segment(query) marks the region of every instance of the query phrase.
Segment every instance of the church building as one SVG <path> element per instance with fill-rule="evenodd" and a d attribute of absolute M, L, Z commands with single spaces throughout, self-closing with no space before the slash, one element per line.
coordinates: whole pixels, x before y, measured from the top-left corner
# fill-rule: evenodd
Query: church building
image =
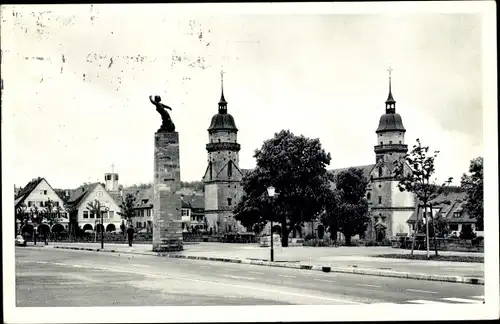
<path fill-rule="evenodd" d="M 370 207 L 370 222 L 366 234 L 367 239 L 382 240 L 400 233 L 409 233 L 407 221 L 415 210 L 414 196 L 410 193 L 400 191 L 394 172 L 396 160 L 402 159 L 408 151 L 404 138 L 406 130 L 401 117 L 396 111 L 396 102 L 392 93 L 391 75 L 389 75 L 389 93 L 385 105 L 385 112 L 380 118 L 378 127 L 376 131 L 376 143 L 374 147 L 375 163 L 356 167 L 362 169 L 365 176 L 369 181 L 366 194 Z M 207 167 L 203 178 L 205 186 L 205 213 L 209 226 L 218 233 L 224 233 L 234 231 L 245 231 L 239 223 L 234 220 L 232 211 L 242 196 L 242 190 L 240 182 L 246 170 L 240 170 L 239 165 L 239 156 L 240 146 L 237 142 L 237 129 L 233 116 L 227 112 L 227 103 L 225 99 L 222 85 L 222 92 L 217 114 L 213 116 L 208 130 L 209 136 L 209 142 L 206 146 L 207 154 Z M 302 236 L 317 230 L 319 222 L 303 224 Z M 348 168 L 328 170 L 335 174 Z M 292 236 L 301 235 L 294 230 Z"/>
<path fill-rule="evenodd" d="M 207 167 L 203 179 L 205 186 L 204 194 L 205 206 L 205 215 L 209 229 L 211 228 L 214 233 L 222 233 L 243 230 L 239 222 L 234 220 L 232 211 L 240 199 L 242 194 L 242 190 L 240 184 L 243 174 L 239 167 L 239 158 L 240 144 L 237 143 L 237 128 L 233 116 L 227 112 L 227 103 L 224 97 L 223 84 L 223 73 L 221 73 L 221 96 L 218 106 L 218 113 L 213 116 L 210 125 L 208 129 L 209 141 L 206 145 L 207 155 Z"/>

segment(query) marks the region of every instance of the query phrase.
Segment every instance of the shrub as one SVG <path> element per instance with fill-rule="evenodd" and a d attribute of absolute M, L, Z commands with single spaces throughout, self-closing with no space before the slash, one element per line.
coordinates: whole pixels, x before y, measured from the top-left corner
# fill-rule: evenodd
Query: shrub
<path fill-rule="evenodd" d="M 386 238 L 384 240 L 383 239 L 381 243 L 380 241 L 380 245 L 383 246 L 391 246 L 392 244 L 391 240 Z"/>
<path fill-rule="evenodd" d="M 308 246 L 317 247 L 315 246 L 322 247 L 331 246 L 332 244 L 333 243 L 329 240 L 325 240 L 314 238 L 313 239 L 305 240 L 304 239 L 303 246 Z"/>

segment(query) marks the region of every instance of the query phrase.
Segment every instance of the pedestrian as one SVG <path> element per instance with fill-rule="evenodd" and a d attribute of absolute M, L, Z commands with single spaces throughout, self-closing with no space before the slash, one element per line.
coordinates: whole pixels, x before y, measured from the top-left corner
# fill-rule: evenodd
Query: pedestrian
<path fill-rule="evenodd" d="M 130 223 L 128 230 L 127 228 L 128 242 L 130 247 L 132 247 L 132 243 L 134 232 L 133 226 Z"/>

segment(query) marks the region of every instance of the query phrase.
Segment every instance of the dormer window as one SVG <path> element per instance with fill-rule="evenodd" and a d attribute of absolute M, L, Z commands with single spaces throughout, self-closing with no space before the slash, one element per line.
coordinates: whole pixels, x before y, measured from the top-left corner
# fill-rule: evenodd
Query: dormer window
<path fill-rule="evenodd" d="M 146 204 L 148 201 L 148 199 L 143 199 L 142 202 L 142 204 Z"/>
<path fill-rule="evenodd" d="M 389 144 L 392 144 L 392 141 L 389 141 Z"/>
<path fill-rule="evenodd" d="M 381 140 L 380 145 L 383 145 L 383 142 Z"/>

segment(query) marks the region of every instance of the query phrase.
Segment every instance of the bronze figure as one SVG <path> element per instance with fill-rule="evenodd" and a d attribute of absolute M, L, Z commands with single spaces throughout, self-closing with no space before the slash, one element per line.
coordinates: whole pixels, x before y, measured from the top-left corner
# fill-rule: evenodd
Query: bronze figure
<path fill-rule="evenodd" d="M 155 105 L 157 112 L 161 115 L 162 119 L 162 124 L 160 128 L 159 127 L 158 132 L 174 132 L 175 130 L 175 126 L 167 110 L 172 110 L 172 108 L 162 103 L 161 102 L 161 97 L 157 95 L 156 95 L 153 100 L 152 96 L 148 96 L 152 104 Z"/>

